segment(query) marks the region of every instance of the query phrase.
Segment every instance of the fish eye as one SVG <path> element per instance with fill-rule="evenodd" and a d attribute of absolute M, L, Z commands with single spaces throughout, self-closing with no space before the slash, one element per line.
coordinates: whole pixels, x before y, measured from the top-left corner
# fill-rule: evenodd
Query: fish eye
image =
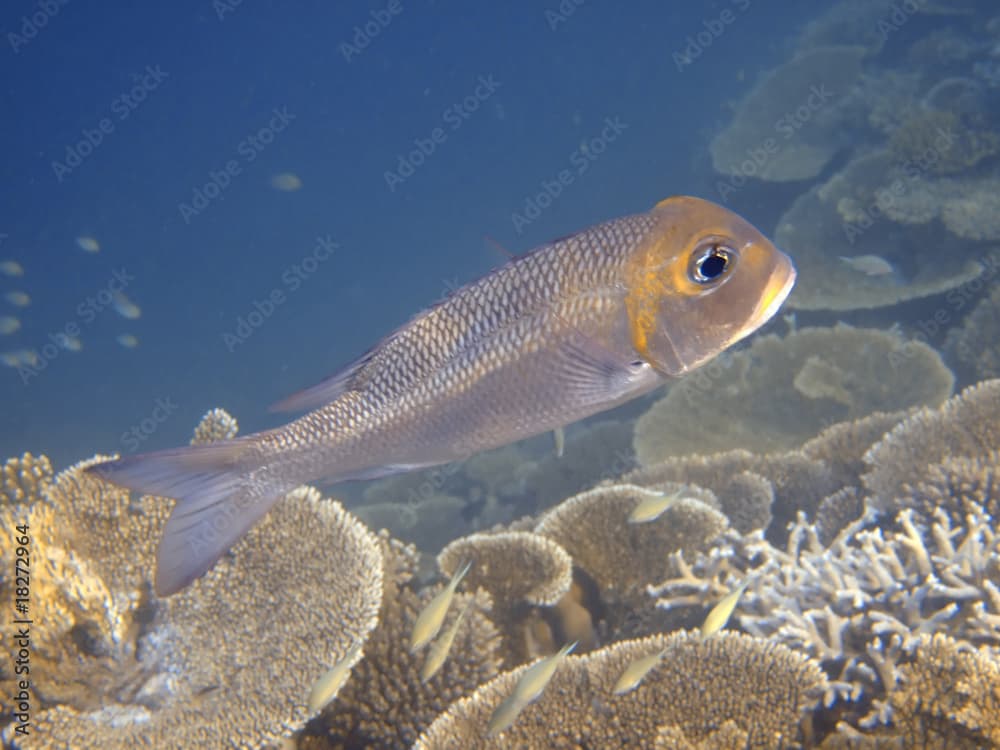
<path fill-rule="evenodd" d="M 721 278 L 731 267 L 735 259 L 735 253 L 732 249 L 717 243 L 713 243 L 695 252 L 692 258 L 690 273 L 691 279 L 700 284 L 709 284 Z"/>

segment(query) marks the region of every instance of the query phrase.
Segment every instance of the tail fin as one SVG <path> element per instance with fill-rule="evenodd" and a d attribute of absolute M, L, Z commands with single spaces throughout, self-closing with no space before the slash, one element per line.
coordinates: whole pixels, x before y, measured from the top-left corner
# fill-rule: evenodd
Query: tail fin
<path fill-rule="evenodd" d="M 215 444 L 175 449 L 125 457 L 89 467 L 87 471 L 115 484 L 140 492 L 176 498 L 177 502 L 165 526 L 158 550 L 155 588 L 158 595 L 167 596 L 181 590 L 205 572 L 270 509 L 283 492 L 272 492 L 249 481 L 248 467 L 239 460 L 248 446 L 247 440 L 238 439 Z"/>

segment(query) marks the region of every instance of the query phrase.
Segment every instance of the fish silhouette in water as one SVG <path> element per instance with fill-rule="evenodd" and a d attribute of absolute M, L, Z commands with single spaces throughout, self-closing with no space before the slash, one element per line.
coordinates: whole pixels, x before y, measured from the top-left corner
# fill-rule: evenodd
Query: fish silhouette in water
<path fill-rule="evenodd" d="M 277 405 L 280 410 L 313 410 L 284 426 L 218 443 L 124 457 L 89 467 L 91 473 L 134 491 L 177 498 L 159 546 L 155 587 L 160 596 L 177 592 L 205 572 L 287 492 L 304 483 L 372 478 L 449 462 L 553 429 L 621 404 L 694 369 L 756 330 L 775 314 L 795 283 L 792 261 L 745 220 L 718 205 L 693 197 L 673 197 L 659 203 L 653 210 L 603 223 L 540 247 L 460 289 L 393 332 L 343 371 Z"/>

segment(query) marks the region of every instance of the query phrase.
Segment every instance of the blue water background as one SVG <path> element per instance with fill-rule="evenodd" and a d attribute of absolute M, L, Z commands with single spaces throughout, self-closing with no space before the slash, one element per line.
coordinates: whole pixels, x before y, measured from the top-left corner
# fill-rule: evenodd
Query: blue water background
<path fill-rule="evenodd" d="M 707 142 L 731 117 L 731 107 L 761 71 L 786 59 L 792 34 L 825 3 L 749 2 L 563 2 L 564 20 L 552 28 L 558 3 L 400 2 L 402 10 L 349 61 L 341 49 L 384 3 L 242 2 L 220 17 L 209 0 L 135 5 L 68 1 L 22 46 L 10 41 L 40 4 L 9 1 L 0 12 L 2 116 L 0 120 L 0 259 L 17 259 L 27 271 L 23 279 L 0 278 L 0 292 L 23 288 L 33 304 L 20 312 L 23 330 L 0 338 L 0 350 L 38 349 L 69 324 L 81 326 L 82 352 L 58 351 L 28 383 L 14 368 L 0 368 L 0 454 L 47 453 L 58 467 L 99 452 L 126 452 L 182 445 L 205 410 L 221 405 L 238 417 L 244 432 L 278 424 L 266 405 L 335 371 L 418 310 L 503 261 L 490 240 L 515 253 L 601 220 L 645 209 L 672 193 L 713 194 Z M 511 219 L 563 169 L 576 169 L 570 154 L 604 130 L 607 117 L 628 125 L 535 219 L 518 231 Z M 91 319 L 77 310 L 122 270 L 132 278 L 125 292 L 143 311 L 133 322 L 106 308 Z M 390 190 L 384 175 L 438 126 L 447 136 L 404 183 Z M 232 159 L 242 170 L 204 210 L 186 222 L 178 209 Z M 114 131 L 60 182 L 51 166 L 106 117 Z M 284 273 L 311 253 L 318 236 L 331 236 L 339 248 L 293 290 Z M 735 19 L 680 71 L 673 55 L 726 10 Z M 239 144 L 268 124 L 276 108 L 295 119 L 249 162 Z M 227 346 L 226 338 L 277 288 L 285 299 L 244 342 Z M 474 94 L 481 76 L 500 84 L 456 130 L 443 112 Z M 167 74 L 124 119 L 121 100 L 151 67 Z M 783 206 L 758 204 L 750 192 L 739 197 L 741 210 L 768 230 Z M 269 178 L 285 171 L 300 176 L 304 188 L 287 194 L 270 187 Z M 85 253 L 74 242 L 82 234 L 99 239 L 100 253 Z M 134 333 L 141 344 L 131 351 L 115 342 L 119 333 Z"/>

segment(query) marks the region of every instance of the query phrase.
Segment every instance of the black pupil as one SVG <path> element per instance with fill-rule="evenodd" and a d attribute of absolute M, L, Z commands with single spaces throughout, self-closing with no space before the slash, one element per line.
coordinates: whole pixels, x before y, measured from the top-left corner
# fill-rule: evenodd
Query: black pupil
<path fill-rule="evenodd" d="M 702 277 L 706 280 L 714 280 L 723 273 L 727 265 L 728 261 L 727 257 L 715 249 L 700 262 L 699 271 Z"/>

